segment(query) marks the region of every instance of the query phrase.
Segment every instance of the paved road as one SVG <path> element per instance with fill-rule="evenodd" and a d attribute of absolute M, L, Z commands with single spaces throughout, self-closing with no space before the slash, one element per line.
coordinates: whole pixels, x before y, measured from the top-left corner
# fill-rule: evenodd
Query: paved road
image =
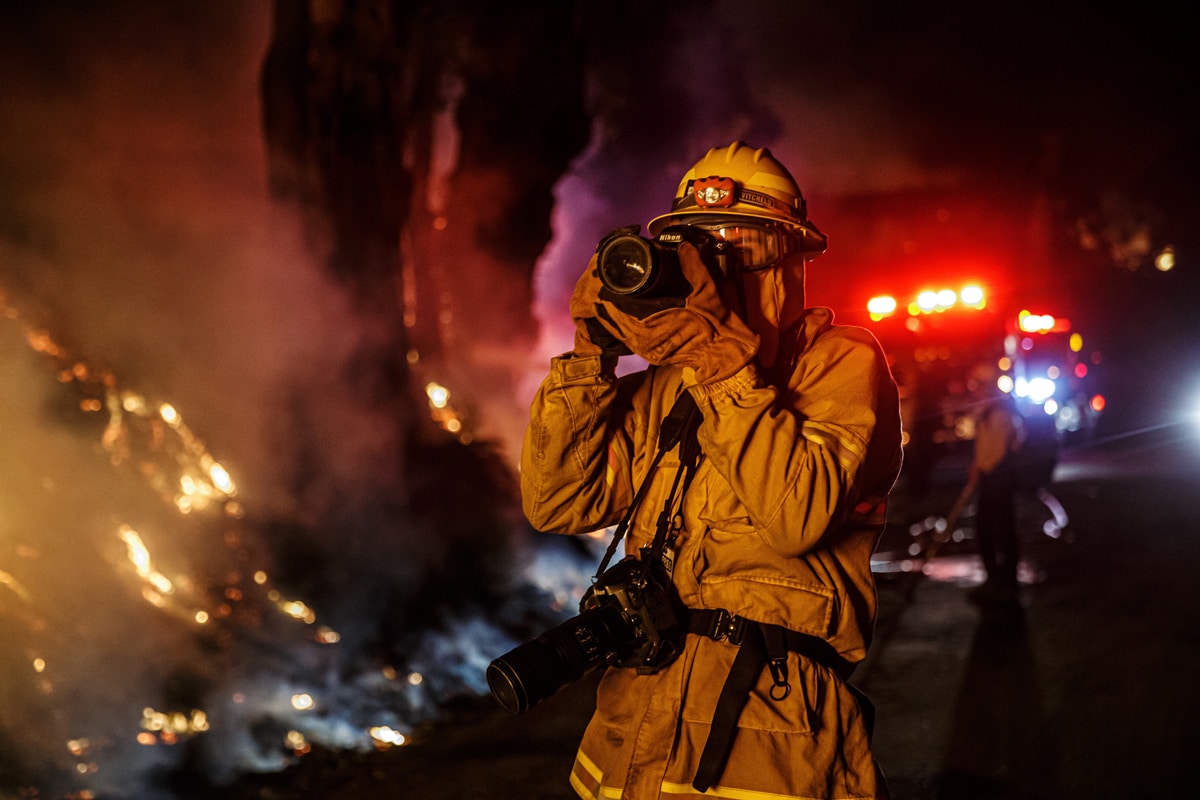
<path fill-rule="evenodd" d="M 1057 540 L 1040 532 L 1049 510 L 1027 501 L 1021 513 L 1024 554 L 1023 613 L 1013 616 L 987 613 L 969 603 L 965 592 L 981 578 L 969 542 L 944 548 L 929 574 L 890 572 L 880 575 L 881 612 L 875 648 L 854 679 L 878 704 L 876 748 L 898 800 L 1062 800 L 1130 797 L 1163 799 L 1196 797 L 1193 764 L 1200 745 L 1196 722 L 1200 701 L 1195 669 L 1200 663 L 1200 593 L 1195 576 L 1200 554 L 1200 443 L 1167 432 L 1118 441 L 1067 456 L 1052 488 L 1071 521 Z M 509 717 L 486 701 L 467 704 L 408 746 L 365 757 L 317 752 L 291 773 L 251 779 L 221 795 L 230 798 L 279 798 L 459 800 L 478 798 L 537 800 L 573 797 L 565 782 L 577 738 L 590 711 L 592 682 L 584 680 L 520 718 Z M 903 545 L 905 533 L 899 525 L 887 543 Z M 954 497 L 951 483 L 941 500 Z"/>
<path fill-rule="evenodd" d="M 987 613 L 965 601 L 965 590 L 982 578 L 968 542 L 934 564 L 939 580 L 899 573 L 881 579 L 881 596 L 886 602 L 872 655 L 855 676 L 881 709 L 876 745 L 898 798 L 1180 798 L 1197 796 L 1192 777 L 1199 738 L 1194 724 L 1200 701 L 1192 670 L 1200 664 L 1200 594 L 1195 573 L 1200 560 L 1200 442 L 1175 430 L 1162 430 L 1066 454 L 1051 489 L 1071 521 L 1057 540 L 1040 533 L 1052 515 L 1047 506 L 1027 500 L 1020 515 L 1024 559 L 1023 613 L 1017 616 Z"/>

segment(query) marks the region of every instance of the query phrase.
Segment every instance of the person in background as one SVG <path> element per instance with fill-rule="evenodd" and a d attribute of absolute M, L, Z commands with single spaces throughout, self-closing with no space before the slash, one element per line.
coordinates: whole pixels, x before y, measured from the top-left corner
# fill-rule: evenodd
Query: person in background
<path fill-rule="evenodd" d="M 987 576 L 985 582 L 971 591 L 968 596 L 975 602 L 992 603 L 1015 607 L 1018 600 L 1018 578 L 1019 548 L 1016 525 L 1016 504 L 1021 468 L 1018 459 L 1025 437 L 1023 422 L 1011 396 L 998 389 L 999 370 L 989 364 L 980 364 L 972 370 L 968 387 L 976 397 L 974 453 L 969 478 L 977 487 L 976 533 L 979 551 Z"/>
<path fill-rule="evenodd" d="M 665 581 L 678 607 L 679 637 L 667 643 L 674 657 L 649 667 L 619 662 L 606 668 L 569 779 L 580 798 L 699 798 L 704 794 L 751 798 L 886 798 L 887 785 L 870 749 L 873 708 L 848 679 L 869 648 L 878 604 L 870 560 L 885 523 L 887 500 L 901 467 L 901 429 L 897 388 L 875 337 L 864 329 L 835 325 L 830 309 L 804 307 L 805 264 L 826 250 L 826 237 L 807 217 L 806 204 L 793 176 L 769 151 L 739 142 L 709 150 L 682 178 L 671 211 L 647 224 L 662 262 L 677 260 L 675 290 L 662 295 L 624 294 L 600 278 L 606 262 L 595 256 L 580 278 L 569 306 L 576 325 L 574 350 L 555 358 L 533 401 L 522 451 L 520 477 L 524 512 L 535 529 L 577 535 L 612 526 L 625 533 L 624 552 Z M 617 378 L 618 358 L 628 352 L 650 366 Z M 695 403 L 694 428 L 664 423 L 687 403 Z M 616 264 L 638 274 L 647 268 L 634 260 Z"/>

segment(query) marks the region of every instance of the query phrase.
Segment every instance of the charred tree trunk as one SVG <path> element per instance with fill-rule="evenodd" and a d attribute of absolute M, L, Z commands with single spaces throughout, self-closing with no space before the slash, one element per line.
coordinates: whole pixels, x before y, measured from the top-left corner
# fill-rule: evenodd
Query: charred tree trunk
<path fill-rule="evenodd" d="M 395 613 L 384 614 L 398 630 L 379 631 L 380 642 L 395 642 L 410 619 L 414 592 L 436 607 L 451 607 L 503 579 L 504 551 L 520 516 L 511 471 L 489 444 L 446 434 L 432 422 L 424 393 L 425 380 L 476 382 L 457 393 L 498 395 L 515 387 L 513 364 L 522 366 L 538 335 L 532 309 L 534 268 L 549 238 L 554 185 L 587 142 L 583 63 L 574 3 L 555 0 L 498 6 L 484 0 L 312 0 L 275 0 L 271 43 L 262 70 L 263 120 L 272 197 L 299 210 L 312 254 L 347 293 L 366 331 L 343 381 L 367 415 L 393 417 L 402 440 L 381 442 L 378 450 L 396 453 L 376 487 L 353 487 L 338 494 L 324 527 L 338 530 L 341 542 L 366 542 L 356 580 L 404 559 L 409 540 L 391 529 L 422 531 L 422 555 L 431 562 L 426 585 L 407 587 L 391 600 Z M 304 431 L 309 398 L 292 398 L 293 429 Z M 297 474 L 296 490 L 305 493 L 306 474 Z M 363 519 L 389 520 L 382 531 Z"/>
<path fill-rule="evenodd" d="M 398 266 L 400 234 L 409 212 L 413 172 L 404 162 L 404 136 L 414 112 L 400 52 L 388 3 L 349 3 L 344 6 L 284 0 L 275 4 L 273 37 L 262 71 L 263 115 L 271 190 L 275 199 L 296 205 L 301 211 L 310 248 L 348 292 L 373 333 L 346 377 L 373 402 L 386 403 L 407 391 L 406 346 Z"/>
<path fill-rule="evenodd" d="M 510 362 L 502 353 L 528 352 L 536 341 L 532 278 L 537 259 L 549 240 L 554 185 L 588 141 L 589 121 L 584 109 L 584 49 L 578 4 L 559 0 L 503 5 L 478 0 L 443 1 L 351 0 L 342 3 L 276 0 L 272 40 L 262 72 L 264 123 L 273 196 L 301 208 L 311 248 L 354 298 L 360 312 L 377 322 L 378 338 L 364 344 L 361 362 L 350 377 L 375 399 L 409 396 L 413 365 L 451 365 L 480 379 L 479 392 L 511 385 Z"/>

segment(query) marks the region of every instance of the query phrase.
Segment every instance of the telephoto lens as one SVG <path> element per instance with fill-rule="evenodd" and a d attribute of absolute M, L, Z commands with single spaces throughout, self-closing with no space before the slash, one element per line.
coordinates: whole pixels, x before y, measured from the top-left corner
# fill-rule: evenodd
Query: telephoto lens
<path fill-rule="evenodd" d="M 604 663 L 633 638 L 634 632 L 617 605 L 608 603 L 586 611 L 492 661 L 487 670 L 487 679 L 492 696 L 503 708 L 513 714 L 520 714 L 552 696 L 564 686 L 581 678 L 588 672 Z"/>

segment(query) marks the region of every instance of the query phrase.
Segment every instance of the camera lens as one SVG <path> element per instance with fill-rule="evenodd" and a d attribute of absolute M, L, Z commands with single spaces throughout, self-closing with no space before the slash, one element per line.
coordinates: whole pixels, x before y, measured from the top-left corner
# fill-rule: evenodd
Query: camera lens
<path fill-rule="evenodd" d="M 653 277 L 654 269 L 654 254 L 651 243 L 637 235 L 622 235 L 614 237 L 602 247 L 597 259 L 600 279 L 609 290 L 617 294 L 635 294 L 643 290 Z"/>
<path fill-rule="evenodd" d="M 503 657 L 492 662 L 487 669 L 487 680 L 492 696 L 506 710 L 514 714 L 520 714 L 552 695 L 571 679 L 559 672 L 559 661 L 551 644 L 543 636 L 518 647 Z"/>
<path fill-rule="evenodd" d="M 588 610 L 491 662 L 487 670 L 487 679 L 492 696 L 504 708 L 512 714 L 522 713 L 551 696 L 568 683 L 578 680 L 587 672 L 604 662 L 608 654 L 623 646 L 633 634 L 618 607 L 604 606 Z"/>

